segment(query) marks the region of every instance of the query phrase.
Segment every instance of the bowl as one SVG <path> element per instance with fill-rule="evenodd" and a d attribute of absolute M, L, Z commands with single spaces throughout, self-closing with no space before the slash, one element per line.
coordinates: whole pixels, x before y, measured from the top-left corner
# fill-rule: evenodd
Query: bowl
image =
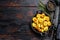
<path fill-rule="evenodd" d="M 31 29 L 36 33 L 42 35 L 40 36 L 45 36 L 49 31 L 52 27 L 52 26 L 51 24 L 51 27 L 49 27 L 48 31 L 44 32 L 40 32 L 38 31 L 34 28 L 32 26 L 33 21 L 31 21 Z M 36 14 L 32 17 L 34 17 L 38 14 L 37 13 L 41 14 L 43 14 L 41 13 L 45 11 L 38 10 L 37 12 L 36 10 Z M 50 15 L 49 16 L 46 12 L 45 15 L 50 17 L 50 18 L 51 19 Z M 51 21 L 52 24 L 52 21 L 53 20 L 49 20 Z"/>

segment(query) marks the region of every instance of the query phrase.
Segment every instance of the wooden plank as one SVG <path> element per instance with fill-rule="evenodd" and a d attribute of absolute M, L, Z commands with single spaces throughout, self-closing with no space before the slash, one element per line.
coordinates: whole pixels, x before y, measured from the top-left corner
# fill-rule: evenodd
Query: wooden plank
<path fill-rule="evenodd" d="M 23 23 L 31 22 L 32 19 L 31 19 L 36 13 L 35 13 L 37 11 L 37 8 L 36 7 L 1 7 L 0 11 L 1 17 L 0 17 L 0 26 L 4 24 L 7 25 L 7 27 L 8 27 L 7 29 L 4 30 L 7 30 L 7 32 L 14 32 L 17 31 L 15 29 L 14 30 L 13 29 L 14 27 L 16 28 L 17 27 L 20 27 L 16 25 L 21 25 Z M 10 21 L 10 22 L 5 22 L 5 21 Z M 16 24 L 15 26 L 13 25 Z M 8 28 L 10 28 L 9 30 Z M 10 26 L 12 26 L 10 27 Z M 3 22 L 4 21 L 4 22 Z M 16 26 L 16 27 L 15 26 Z M 11 28 L 12 27 L 12 28 Z M 13 31 L 12 31 L 13 30 Z M 15 30 L 15 31 L 14 31 Z"/>
<path fill-rule="evenodd" d="M 0 6 L 38 6 L 39 0 L 0 0 Z M 40 0 L 45 4 L 47 4 L 48 0 Z"/>
<path fill-rule="evenodd" d="M 39 1 L 40 0 L 0 0 L 0 6 L 37 6 L 37 5 Z"/>

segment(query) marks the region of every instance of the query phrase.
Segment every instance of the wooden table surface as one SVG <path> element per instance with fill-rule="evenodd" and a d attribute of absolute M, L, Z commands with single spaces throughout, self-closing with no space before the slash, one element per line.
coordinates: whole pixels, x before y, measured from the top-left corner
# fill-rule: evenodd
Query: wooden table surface
<path fill-rule="evenodd" d="M 30 28 L 30 26 L 28 25 L 29 21 L 30 23 L 32 18 L 36 13 L 36 12 L 38 9 L 37 8 L 39 1 L 40 0 L 0 0 L 0 27 L 1 25 L 0 30 L 0 40 L 41 40 L 41 37 L 33 32 Z M 48 1 L 44 0 L 42 1 L 45 3 Z M 22 25 L 21 27 L 21 24 L 25 24 L 27 25 Z M 47 40 L 49 39 L 44 39 Z"/>

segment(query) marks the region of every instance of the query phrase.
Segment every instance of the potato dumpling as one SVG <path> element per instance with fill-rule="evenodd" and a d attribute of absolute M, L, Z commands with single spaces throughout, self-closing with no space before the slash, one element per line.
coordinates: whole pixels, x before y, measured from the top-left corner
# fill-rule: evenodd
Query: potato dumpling
<path fill-rule="evenodd" d="M 44 26 L 44 31 L 48 31 L 48 26 L 46 26 L 45 28 Z"/>
<path fill-rule="evenodd" d="M 44 12 L 43 14 L 42 12 L 42 16 L 45 16 Z"/>
<path fill-rule="evenodd" d="M 41 24 L 37 24 L 37 25 L 40 29 L 41 25 Z"/>
<path fill-rule="evenodd" d="M 41 31 L 42 32 L 44 32 L 43 28 Z"/>
<path fill-rule="evenodd" d="M 36 17 L 39 18 L 43 18 L 44 16 L 44 14 L 37 14 Z"/>
<path fill-rule="evenodd" d="M 47 26 L 48 24 L 48 22 L 46 21 L 44 21 L 44 26 Z"/>
<path fill-rule="evenodd" d="M 33 25 L 31 26 L 36 27 L 36 24 L 34 23 L 31 24 Z"/>
<path fill-rule="evenodd" d="M 33 21 L 37 21 L 37 18 L 35 17 L 33 17 Z"/>
<path fill-rule="evenodd" d="M 38 20 L 36 21 L 33 22 L 37 24 L 38 24 Z"/>
<path fill-rule="evenodd" d="M 33 21 L 36 23 L 38 23 L 38 21 L 36 17 L 33 17 Z"/>
<path fill-rule="evenodd" d="M 45 15 L 44 20 L 49 21 L 50 19 L 47 15 L 46 17 Z"/>
<path fill-rule="evenodd" d="M 41 14 L 37 14 L 36 17 L 39 18 L 40 18 Z"/>
<path fill-rule="evenodd" d="M 42 25 L 40 25 L 43 30 L 44 26 Z"/>
<path fill-rule="evenodd" d="M 48 26 L 51 26 L 51 22 L 49 20 L 48 22 Z"/>
<path fill-rule="evenodd" d="M 45 14 L 43 12 L 41 15 L 41 18 L 44 18 Z"/>
<path fill-rule="evenodd" d="M 40 23 L 43 23 L 44 20 L 41 18 L 38 20 Z"/>
<path fill-rule="evenodd" d="M 37 30 L 40 32 L 43 30 L 39 28 Z"/>

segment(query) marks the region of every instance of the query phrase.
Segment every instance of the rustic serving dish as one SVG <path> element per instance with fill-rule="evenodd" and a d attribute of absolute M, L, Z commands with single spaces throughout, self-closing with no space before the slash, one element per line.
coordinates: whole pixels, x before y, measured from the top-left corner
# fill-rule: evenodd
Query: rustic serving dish
<path fill-rule="evenodd" d="M 36 29 L 32 27 L 32 22 L 34 21 L 31 21 L 31 29 L 36 33 L 42 35 L 40 36 L 45 36 L 45 34 L 49 32 L 49 31 L 52 27 L 52 26 L 51 24 L 51 28 L 50 26 L 47 32 L 40 32 L 36 30 Z M 33 16 L 34 18 L 37 14 L 38 13 L 42 13 L 44 11 L 39 10 L 35 12 L 37 13 Z M 50 16 L 50 14 L 49 16 L 46 12 L 45 15 L 50 17 L 51 20 L 50 20 L 52 24 L 52 20 Z"/>

